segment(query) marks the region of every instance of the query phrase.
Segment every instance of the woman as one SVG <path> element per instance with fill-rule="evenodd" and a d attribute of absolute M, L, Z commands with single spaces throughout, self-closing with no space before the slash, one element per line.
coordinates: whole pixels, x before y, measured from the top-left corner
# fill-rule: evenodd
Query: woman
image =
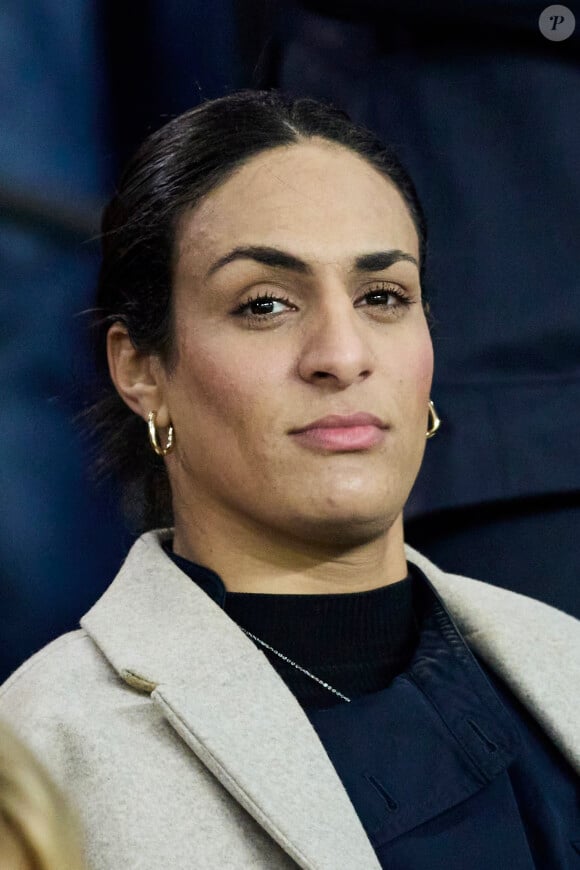
<path fill-rule="evenodd" d="M 438 419 L 429 394 L 434 360 L 421 289 L 426 243 L 424 220 L 413 185 L 393 153 L 338 112 L 307 100 L 292 102 L 274 94 L 242 93 L 209 102 L 171 122 L 147 141 L 128 167 L 103 222 L 103 258 L 98 301 L 101 361 L 107 359 L 113 388 L 95 412 L 108 439 L 107 457 L 127 481 L 128 503 L 149 531 L 137 541 L 111 587 L 81 622 L 82 630 L 65 636 L 37 655 L 4 686 L 0 709 L 47 761 L 73 796 L 85 823 L 91 868 L 400 868 L 572 867 L 580 825 L 577 806 L 578 626 L 575 620 L 537 602 L 464 578 L 446 575 L 403 543 L 403 508 Z"/>

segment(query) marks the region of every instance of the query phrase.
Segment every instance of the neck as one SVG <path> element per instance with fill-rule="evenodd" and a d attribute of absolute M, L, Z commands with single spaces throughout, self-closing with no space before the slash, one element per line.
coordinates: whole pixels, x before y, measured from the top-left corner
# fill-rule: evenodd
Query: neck
<path fill-rule="evenodd" d="M 310 535 L 293 536 L 290 532 L 255 527 L 247 522 L 230 524 L 222 529 L 205 516 L 205 522 L 186 520 L 177 511 L 173 547 L 175 554 L 210 568 L 220 575 L 227 590 L 231 592 L 278 594 L 317 594 L 362 592 L 397 582 L 407 574 L 407 565 L 404 552 L 402 512 L 382 532 L 370 539 L 356 541 L 351 527 L 348 542 L 345 535 L 327 535 L 326 540 Z"/>

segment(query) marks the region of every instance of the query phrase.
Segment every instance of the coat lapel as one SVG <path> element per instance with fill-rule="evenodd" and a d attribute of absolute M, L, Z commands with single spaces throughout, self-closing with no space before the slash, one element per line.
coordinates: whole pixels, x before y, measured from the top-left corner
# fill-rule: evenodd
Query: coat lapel
<path fill-rule="evenodd" d="M 407 560 L 417 565 L 434 585 L 469 646 L 498 674 L 527 708 L 575 769 L 580 773 L 580 622 L 573 617 L 531 598 L 475 580 L 443 572 L 422 555 L 407 546 Z"/>
<path fill-rule="evenodd" d="M 150 532 L 136 541 L 114 583 L 80 622 L 123 679 L 136 688 L 150 693 L 180 736 L 223 785 L 300 867 L 321 870 L 376 870 L 380 864 L 329 758 L 301 707 L 262 654 L 215 603 L 175 566 L 159 545 L 171 532 Z"/>

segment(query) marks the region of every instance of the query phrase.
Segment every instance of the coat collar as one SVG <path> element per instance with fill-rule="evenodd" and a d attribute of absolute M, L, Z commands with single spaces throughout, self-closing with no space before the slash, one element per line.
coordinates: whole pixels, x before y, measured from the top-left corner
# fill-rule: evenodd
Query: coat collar
<path fill-rule="evenodd" d="M 580 774 L 580 623 L 577 619 L 535 599 L 462 576 L 445 573 L 412 548 L 406 547 L 407 559 L 421 569 L 434 586 L 470 648 L 496 672 L 528 710 L 576 771 Z"/>
<path fill-rule="evenodd" d="M 232 795 L 301 867 L 319 870 L 378 870 L 380 864 L 333 766 L 300 705 L 266 659 L 231 619 L 172 562 L 160 545 L 172 532 L 148 532 L 134 544 L 116 579 L 102 597 L 80 622 L 119 674 L 130 686 L 150 693 L 181 737 Z"/>
<path fill-rule="evenodd" d="M 133 687 L 149 693 L 182 738 L 225 787 L 302 868 L 357 870 L 379 867 L 374 851 L 335 771 L 303 710 L 264 656 L 213 601 L 181 572 L 160 546 L 173 532 L 169 530 L 146 533 L 135 543 L 114 582 L 80 622 L 122 678 Z M 420 568 L 438 591 L 469 645 L 497 672 L 531 711 L 566 756 L 580 771 L 580 750 L 577 734 L 580 717 L 580 636 L 578 621 L 532 599 L 442 571 L 409 547 L 406 558 Z"/>

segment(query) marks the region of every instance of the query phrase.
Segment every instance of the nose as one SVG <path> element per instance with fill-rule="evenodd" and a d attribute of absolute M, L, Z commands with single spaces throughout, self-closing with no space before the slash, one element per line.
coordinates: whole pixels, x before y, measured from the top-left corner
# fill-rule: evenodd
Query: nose
<path fill-rule="evenodd" d="M 325 379 L 339 386 L 344 387 L 367 377 L 373 370 L 375 362 L 370 340 L 369 327 L 364 321 L 364 316 L 361 311 L 355 308 L 351 299 L 343 290 L 332 294 L 313 311 L 306 325 L 299 363 L 299 371 L 302 378 L 310 382 L 317 382 Z"/>

